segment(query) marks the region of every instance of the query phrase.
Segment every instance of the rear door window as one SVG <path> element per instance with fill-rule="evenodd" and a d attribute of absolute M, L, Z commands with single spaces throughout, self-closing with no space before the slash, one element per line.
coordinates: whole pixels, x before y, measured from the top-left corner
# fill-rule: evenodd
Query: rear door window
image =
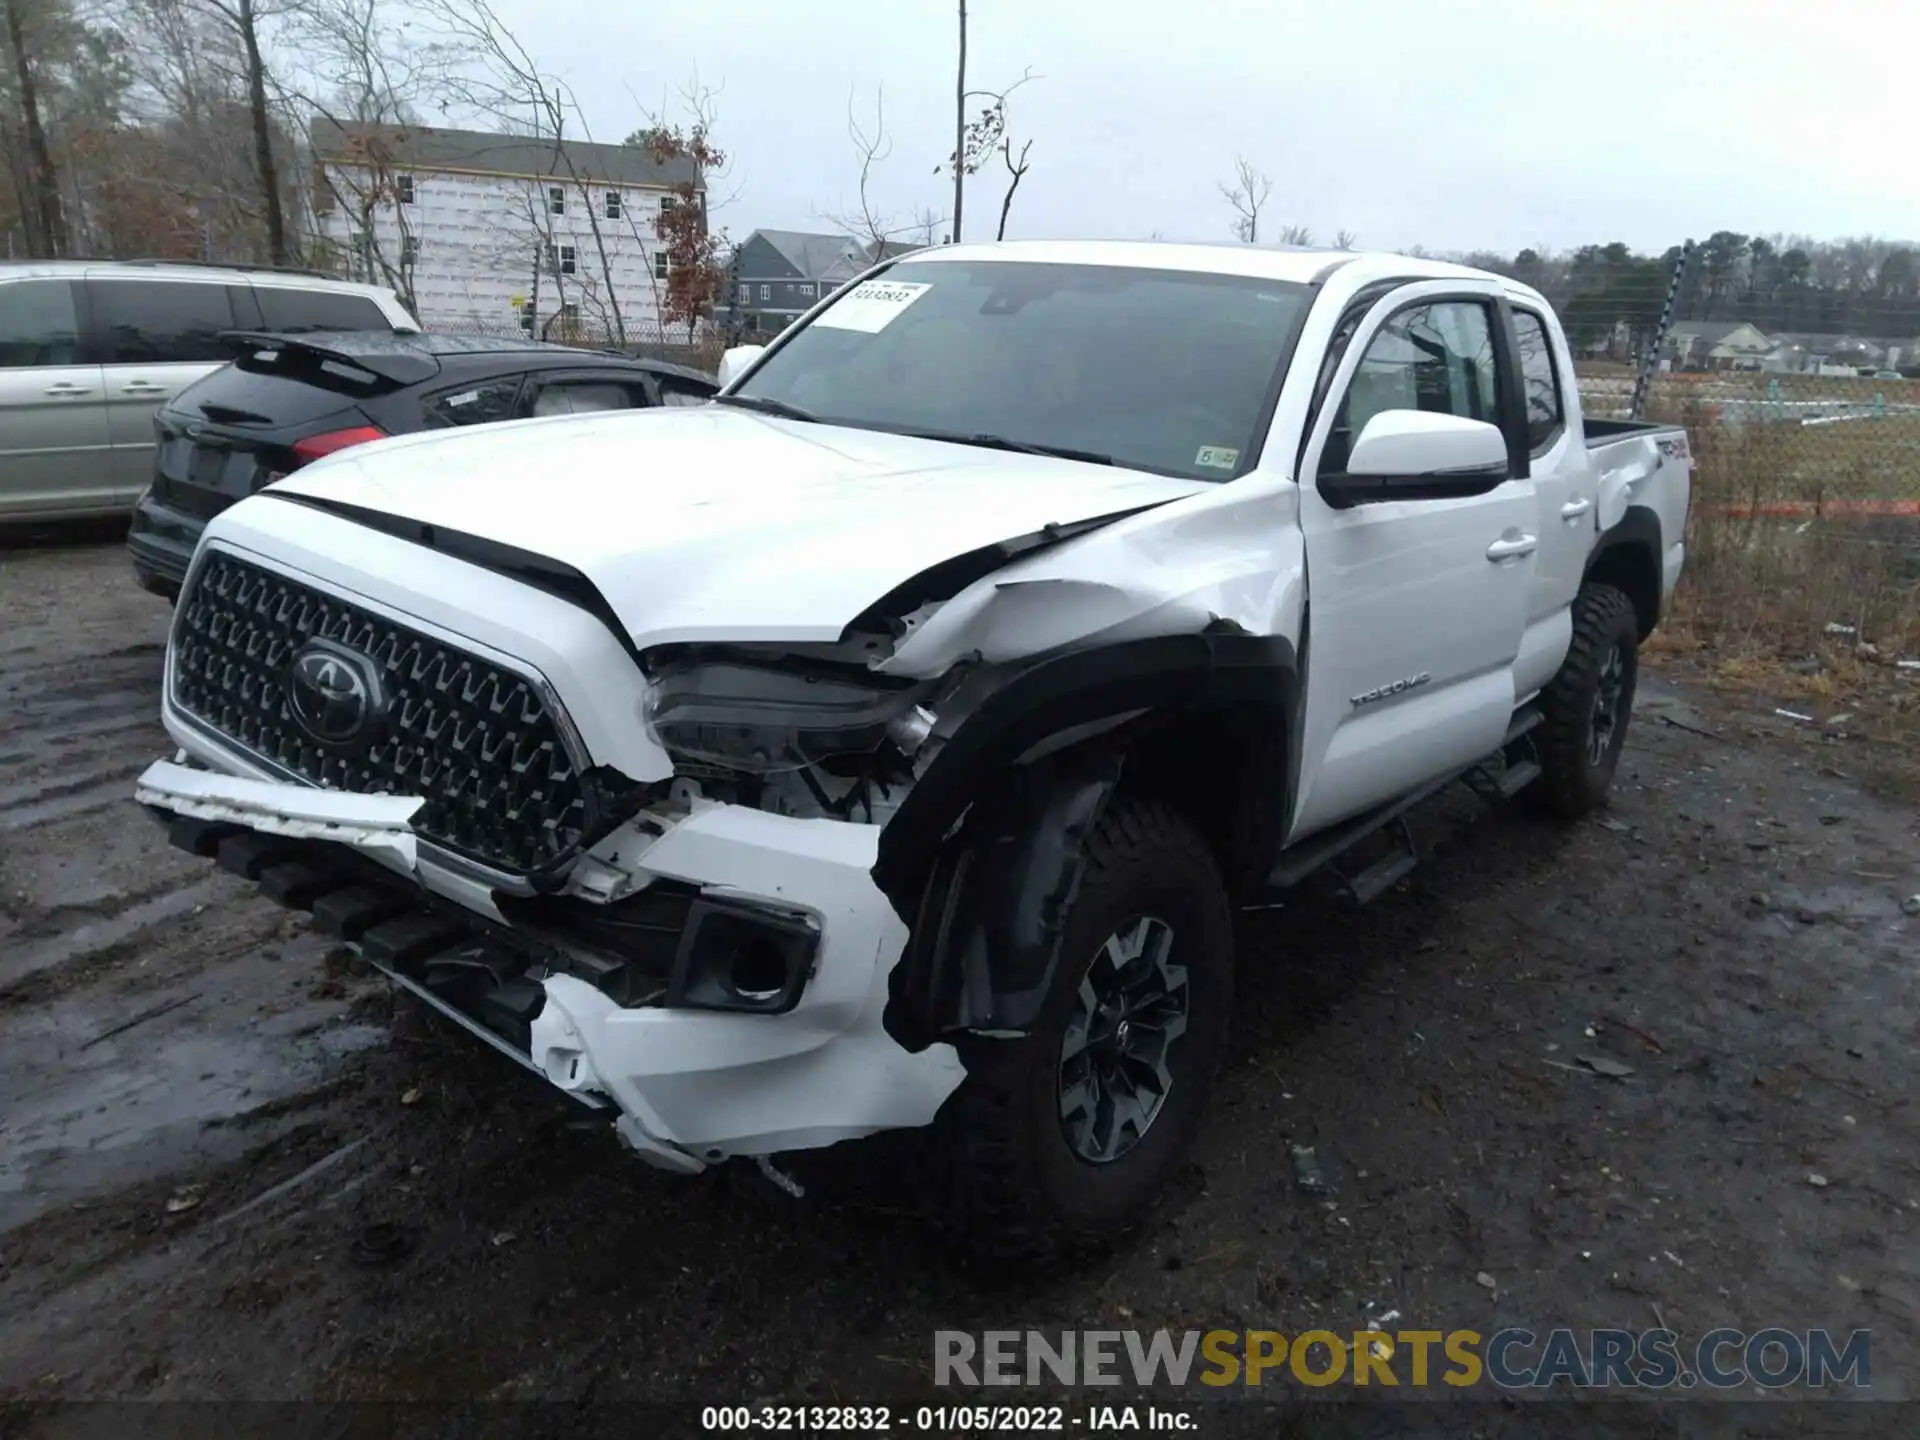
<path fill-rule="evenodd" d="M 231 350 L 218 339 L 221 332 L 236 328 L 236 318 L 225 284 L 200 281 L 125 279 L 93 276 L 87 282 L 96 329 L 101 338 L 103 363 L 111 365 L 189 362 L 221 362 L 232 358 Z"/>
<path fill-rule="evenodd" d="M 664 377 L 657 381 L 661 396 L 661 404 L 666 407 L 695 406 L 706 403 L 717 391 L 717 385 L 706 386 L 678 377 Z"/>
<path fill-rule="evenodd" d="M 422 411 L 428 429 L 465 426 L 503 421 L 514 417 L 522 379 L 518 374 L 469 384 L 442 391 L 423 400 Z"/>
<path fill-rule="evenodd" d="M 535 417 L 645 408 L 651 403 L 643 381 L 634 375 L 573 375 L 540 382 L 527 412 Z"/>
<path fill-rule="evenodd" d="M 0 369 L 68 366 L 80 363 L 77 309 L 72 283 L 63 280 L 30 279 L 0 283 Z"/>
<path fill-rule="evenodd" d="M 1544 323 L 1540 317 L 1528 311 L 1515 309 L 1513 313 L 1516 347 L 1525 389 L 1529 449 L 1535 455 L 1550 447 L 1558 437 L 1563 426 L 1564 410 L 1558 386 L 1554 359 Z"/>
<path fill-rule="evenodd" d="M 364 295 L 305 290 L 255 284 L 253 288 L 262 313 L 262 328 L 276 333 L 299 334 L 334 331 L 392 331 L 393 325 L 375 301 Z"/>

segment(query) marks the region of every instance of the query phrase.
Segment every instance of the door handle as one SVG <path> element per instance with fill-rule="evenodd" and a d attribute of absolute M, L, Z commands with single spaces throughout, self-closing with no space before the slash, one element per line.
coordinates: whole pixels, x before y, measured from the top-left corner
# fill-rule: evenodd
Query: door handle
<path fill-rule="evenodd" d="M 138 381 L 132 381 L 126 383 L 122 388 L 122 394 L 137 396 L 164 394 L 167 387 L 150 382 Z"/>
<path fill-rule="evenodd" d="M 1559 512 L 1562 518 L 1568 521 L 1576 520 L 1590 511 L 1593 503 L 1591 499 L 1583 497 L 1570 501 L 1562 506 Z"/>
<path fill-rule="evenodd" d="M 1488 547 L 1486 554 L 1489 561 L 1498 562 L 1531 554 L 1537 549 L 1538 542 L 1537 537 L 1530 535 L 1522 535 L 1515 538 L 1498 540 Z"/>
<path fill-rule="evenodd" d="M 45 389 L 44 393 L 49 396 L 56 397 L 71 397 L 86 396 L 92 394 L 91 387 L 71 382 L 56 382 Z"/>

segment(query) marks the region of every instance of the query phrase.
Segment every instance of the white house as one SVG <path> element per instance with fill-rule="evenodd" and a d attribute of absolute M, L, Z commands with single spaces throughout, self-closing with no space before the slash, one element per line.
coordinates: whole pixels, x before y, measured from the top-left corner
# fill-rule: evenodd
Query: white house
<path fill-rule="evenodd" d="M 1747 322 L 1727 322 L 1676 320 L 1669 331 L 1668 350 L 1678 369 L 1736 369 L 1757 368 L 1760 358 L 1773 348 L 1773 340 L 1757 327 Z"/>
<path fill-rule="evenodd" d="M 313 203 L 315 227 L 354 277 L 392 285 L 411 303 L 424 327 L 504 333 L 515 327 L 541 336 L 650 339 L 658 333 L 669 262 L 654 225 L 664 206 L 705 202 L 698 174 L 691 162 L 658 163 L 642 148 L 405 125 L 338 124 L 322 121 L 313 125 Z"/>

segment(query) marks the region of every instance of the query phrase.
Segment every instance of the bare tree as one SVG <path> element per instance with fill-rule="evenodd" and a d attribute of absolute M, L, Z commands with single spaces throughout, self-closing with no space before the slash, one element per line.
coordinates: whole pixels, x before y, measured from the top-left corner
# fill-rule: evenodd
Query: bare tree
<path fill-rule="evenodd" d="M 393 288 L 411 313 L 418 315 L 418 299 L 413 282 L 417 244 L 405 206 L 399 203 L 402 169 L 398 163 L 396 135 L 382 122 L 343 121 L 322 106 L 315 107 L 318 118 L 333 121 L 340 147 L 331 154 L 315 154 L 315 209 L 339 207 L 352 217 L 347 248 L 357 276 Z M 375 218 L 385 207 L 392 207 L 401 236 L 398 254 L 388 252 Z"/>
<path fill-rule="evenodd" d="M 955 129 L 954 149 L 947 162 L 953 182 L 952 228 L 950 239 L 954 244 L 963 241 L 965 180 L 1006 143 L 1006 101 L 1011 92 L 1034 78 L 1030 69 L 1015 83 L 1000 91 L 970 90 L 967 84 L 967 0 L 957 0 L 958 26 L 954 119 Z M 1014 177 L 1002 205 L 1001 234 L 1012 194 L 1025 170 L 1024 148 L 1016 170 L 1010 149 L 1004 153 Z M 969 103 L 982 98 L 988 102 L 979 115 L 969 121 Z"/>
<path fill-rule="evenodd" d="M 583 173 L 569 144 L 570 130 L 589 143 L 593 140 L 574 95 L 566 83 L 546 73 L 486 0 L 415 0 L 416 8 L 434 30 L 436 43 L 465 62 L 447 69 L 446 88 L 466 107 L 487 115 L 506 128 L 542 141 L 549 154 L 549 177 L 561 182 L 561 192 L 578 194 L 598 264 L 597 285 L 577 284 L 584 300 L 598 312 L 613 343 L 625 347 L 628 336 L 613 265 L 599 211 L 592 201 L 591 186 L 609 177 Z M 528 216 L 536 231 L 536 255 L 548 257 L 557 288 L 562 281 L 549 206 L 528 204 Z"/>
<path fill-rule="evenodd" d="M 847 115 L 848 132 L 858 161 L 858 173 L 855 205 L 851 209 L 824 213 L 821 217 L 842 230 L 855 235 L 871 247 L 874 256 L 880 255 L 896 229 L 895 217 L 876 210 L 871 193 L 874 169 L 892 154 L 892 140 L 885 130 L 883 89 L 875 87 L 872 126 L 865 125 L 857 114 L 853 94 L 849 95 Z"/>
<path fill-rule="evenodd" d="M 1001 141 L 1000 151 L 1012 178 L 1003 197 L 996 240 L 1004 240 L 1011 204 L 1022 179 L 1029 169 L 1028 155 L 1033 142 L 1029 139 L 1023 144 L 1016 160 L 1013 153 L 1011 139 Z"/>
<path fill-rule="evenodd" d="M 1236 158 L 1234 184 L 1219 184 L 1220 192 L 1232 208 L 1236 217 L 1233 226 L 1234 233 L 1244 243 L 1257 245 L 1259 238 L 1259 224 L 1262 211 L 1272 192 L 1272 180 L 1243 156 Z"/>
<path fill-rule="evenodd" d="M 417 316 L 419 307 L 414 281 L 418 241 L 407 206 L 400 203 L 404 172 L 399 151 L 419 105 L 443 98 L 439 82 L 457 54 L 418 46 L 404 33 L 406 22 L 392 23 L 382 0 L 305 0 L 289 31 L 302 56 L 301 83 L 281 91 L 288 108 L 308 119 L 307 140 L 314 162 L 309 199 L 317 215 L 339 209 L 353 218 L 348 247 L 364 277 L 390 286 Z M 375 216 L 391 208 L 399 235 L 398 254 L 389 253 Z M 327 144 L 339 147 L 334 153 L 323 153 L 319 122 L 326 122 Z"/>
<path fill-rule="evenodd" d="M 1037 78 L 1029 68 L 1012 84 L 1000 91 L 980 90 L 964 91 L 960 99 L 987 101 L 970 121 L 962 114 L 956 149 L 946 163 L 954 175 L 956 196 L 955 224 L 952 239 L 957 244 L 962 238 L 960 226 L 960 202 L 965 178 L 976 174 L 995 154 L 1003 157 L 1013 178 L 1003 200 L 1000 231 L 1004 234 L 1005 222 L 1013 193 L 1028 168 L 1026 156 L 1032 142 L 1023 147 L 1016 162 L 1008 129 L 1008 100 L 1016 90 Z M 944 167 L 936 167 L 936 175 Z"/>
<path fill-rule="evenodd" d="M 1357 237 L 1353 231 L 1343 229 L 1337 232 L 1334 243 L 1336 250 L 1349 251 L 1356 249 Z"/>
<path fill-rule="evenodd" d="M 1294 246 L 1308 246 L 1312 244 L 1312 235 L 1309 227 L 1295 224 L 1282 226 L 1278 238 L 1278 244 Z"/>
<path fill-rule="evenodd" d="M 23 195 L 22 214 L 28 218 L 27 235 L 30 253 L 50 258 L 66 253 L 67 238 L 57 173 L 42 118 L 33 61 L 28 48 L 26 10 L 31 0 L 5 0 L 7 39 L 12 58 L 30 169 L 31 202 Z"/>
<path fill-rule="evenodd" d="M 269 83 L 261 43 L 260 22 L 262 15 L 255 0 L 198 0 L 232 29 L 244 50 L 246 86 L 260 196 L 262 200 L 270 262 L 279 267 L 289 263 L 290 250 L 281 194 L 281 183 L 273 150 L 274 128 L 267 97 Z"/>
<path fill-rule="evenodd" d="M 901 233 L 911 242 L 922 247 L 930 247 L 936 244 L 936 236 L 947 219 L 930 208 L 921 207 Z"/>
<path fill-rule="evenodd" d="M 848 106 L 848 131 L 859 164 L 854 207 L 820 214 L 822 219 L 859 239 L 875 261 L 883 257 L 888 246 L 906 237 L 916 238 L 921 245 L 931 245 L 942 218 L 925 207 L 904 221 L 892 212 L 879 210 L 873 196 L 876 169 L 892 154 L 893 142 L 885 127 L 882 89 L 876 86 L 871 123 L 863 121 L 856 110 L 854 97 L 850 94 Z"/>
<path fill-rule="evenodd" d="M 115 0 L 115 22 L 130 72 L 125 127 L 89 158 L 90 211 L 119 252 L 171 257 L 223 258 L 234 254 L 257 260 L 268 254 L 244 46 L 234 28 L 200 0 Z M 275 173 L 284 194 L 285 177 Z"/>

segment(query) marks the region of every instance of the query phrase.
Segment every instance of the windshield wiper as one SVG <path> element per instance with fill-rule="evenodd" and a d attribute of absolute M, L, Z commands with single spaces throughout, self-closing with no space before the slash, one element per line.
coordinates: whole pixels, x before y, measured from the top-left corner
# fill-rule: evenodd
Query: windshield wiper
<path fill-rule="evenodd" d="M 917 430 L 902 432 L 916 437 L 982 448 L 1065 459 L 1110 466 L 1116 463 L 1111 455 L 1100 452 L 1021 441 L 990 433 L 970 434 Z"/>
<path fill-rule="evenodd" d="M 769 397 L 753 395 L 719 395 L 714 398 L 714 403 L 744 408 L 798 421 L 816 423 L 820 420 L 816 414 L 789 402 Z"/>

